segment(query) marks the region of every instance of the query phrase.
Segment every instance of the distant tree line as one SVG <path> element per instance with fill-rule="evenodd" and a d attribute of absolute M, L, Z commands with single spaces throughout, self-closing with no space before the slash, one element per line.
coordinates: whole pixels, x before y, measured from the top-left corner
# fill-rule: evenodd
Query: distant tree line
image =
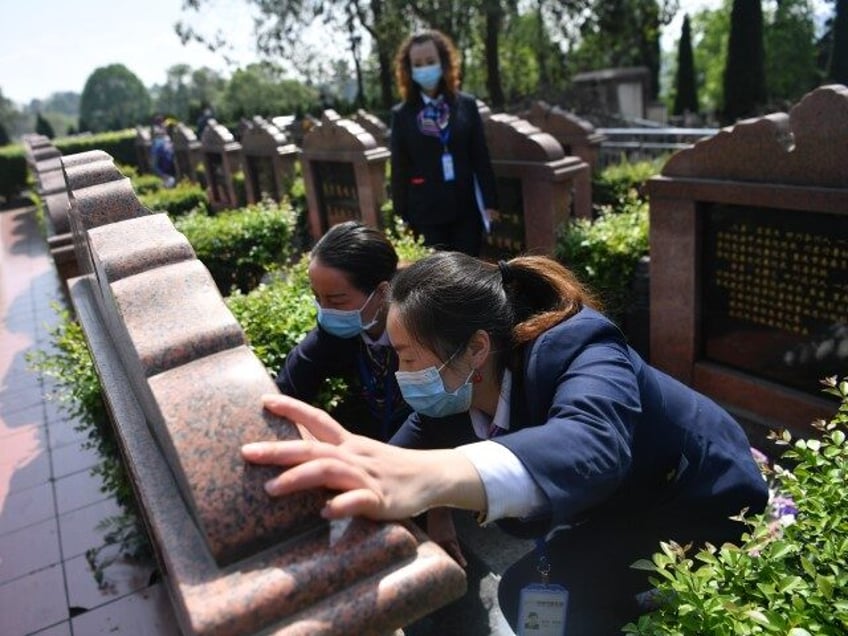
<path fill-rule="evenodd" d="M 718 116 L 723 123 L 785 107 L 825 81 L 848 84 L 848 0 L 829 0 L 830 14 L 818 25 L 811 0 L 725 0 L 719 8 L 685 16 L 675 52 L 661 52 L 659 36 L 679 11 L 679 0 L 423 0 L 416 2 L 393 0 L 244 0 L 263 16 L 256 29 L 257 46 L 267 61 L 236 70 L 228 79 L 212 69 L 176 64 L 165 71 L 165 83 L 148 88 L 124 65 L 115 64 L 93 70 L 80 95 L 60 92 L 20 110 L 0 93 L 0 144 L 35 128 L 62 134 L 79 131 L 102 132 L 147 123 L 157 113 L 193 124 L 205 107 L 212 107 L 218 120 L 229 124 L 247 116 L 316 113 L 329 105 L 344 113 L 361 105 L 383 116 L 398 98 L 393 81 L 393 56 L 401 40 L 411 31 L 435 27 L 449 34 L 462 50 L 464 87 L 497 109 L 517 108 L 533 98 L 573 107 L 571 78 L 577 73 L 605 68 L 643 66 L 650 70 L 650 97 L 665 100 L 673 114 L 698 113 Z M 318 21 L 345 47 L 336 57 L 313 49 L 305 39 L 306 28 Z M 183 22 L 174 27 L 183 41 L 199 40 L 213 47 L 222 42 L 220 34 L 200 34 Z M 209 0 L 183 0 L 186 12 L 209 10 Z"/>

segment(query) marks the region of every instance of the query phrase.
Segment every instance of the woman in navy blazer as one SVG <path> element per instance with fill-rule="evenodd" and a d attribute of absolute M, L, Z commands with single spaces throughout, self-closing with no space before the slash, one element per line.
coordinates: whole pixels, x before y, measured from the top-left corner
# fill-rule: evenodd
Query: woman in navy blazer
<path fill-rule="evenodd" d="M 426 245 L 478 255 L 482 244 L 483 221 L 481 215 L 496 216 L 497 200 L 495 181 L 481 119 L 475 97 L 459 91 L 459 56 L 455 47 L 447 36 L 436 30 L 410 36 L 400 47 L 394 60 L 397 83 L 403 101 L 393 108 L 391 122 L 391 188 L 394 210 L 423 238 Z"/>
<path fill-rule="evenodd" d="M 275 381 L 281 392 L 307 402 L 315 401 L 327 378 L 339 378 L 348 381 L 349 391 L 342 403 L 334 409 L 333 415 L 352 432 L 385 441 L 394 434 L 410 412 L 400 393 L 396 380 L 397 358 L 385 330 L 386 308 L 385 300 L 390 282 L 397 269 L 398 257 L 391 243 L 382 232 L 352 220 L 331 227 L 312 249 L 308 274 L 318 310 L 318 324 L 288 353 Z"/>
<path fill-rule="evenodd" d="M 387 329 L 399 357 L 398 386 L 415 412 L 391 441 L 402 449 L 349 435 L 324 415 L 294 401 L 268 398 L 265 407 L 306 426 L 320 441 L 249 444 L 242 452 L 248 460 L 294 466 L 267 484 L 272 496 L 320 484 L 342 492 L 329 500 L 322 514 L 330 518 L 359 514 L 379 519 L 394 519 L 446 506 L 477 511 L 483 524 L 496 520 L 508 532 L 538 539 L 551 564 L 550 578 L 568 591 L 567 633 L 612 634 L 640 611 L 636 595 L 648 589 L 647 575 L 628 566 L 656 551 L 661 540 L 675 539 L 682 544 L 737 540 L 746 526 L 729 518 L 745 510 L 760 512 L 767 502 L 767 489 L 741 428 L 720 406 L 642 361 L 617 327 L 594 308 L 595 301 L 566 268 L 546 257 L 521 257 L 494 265 L 456 253 L 438 253 L 410 266 L 392 282 Z M 529 554 L 506 572 L 500 586 L 501 608 L 515 626 L 521 589 L 538 580 L 538 555 Z"/>

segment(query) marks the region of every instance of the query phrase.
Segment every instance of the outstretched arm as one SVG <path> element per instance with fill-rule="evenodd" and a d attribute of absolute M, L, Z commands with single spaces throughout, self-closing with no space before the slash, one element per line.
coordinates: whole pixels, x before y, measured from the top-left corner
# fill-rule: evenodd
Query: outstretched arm
<path fill-rule="evenodd" d="M 279 465 L 289 468 L 265 484 L 270 496 L 280 496 L 307 489 L 322 487 L 339 492 L 328 500 L 321 514 L 330 519 L 352 516 L 362 516 L 377 520 L 392 520 L 408 518 L 434 507 L 445 506 L 481 511 L 486 509 L 485 489 L 474 466 L 462 453 L 453 449 L 435 450 L 413 450 L 396 447 L 348 432 L 324 411 L 285 395 L 265 395 L 262 404 L 272 413 L 287 418 L 305 430 L 313 439 L 251 443 L 242 447 L 242 456 L 252 463 Z"/>

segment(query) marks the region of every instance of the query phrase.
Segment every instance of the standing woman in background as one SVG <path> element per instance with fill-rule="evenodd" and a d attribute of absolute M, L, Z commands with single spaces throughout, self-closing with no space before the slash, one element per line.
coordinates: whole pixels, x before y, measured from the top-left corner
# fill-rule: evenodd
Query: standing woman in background
<path fill-rule="evenodd" d="M 395 60 L 395 72 L 402 102 L 393 108 L 391 123 L 391 182 L 394 210 L 423 238 L 426 245 L 442 249 L 460 251 L 473 256 L 480 255 L 483 230 L 497 213 L 495 178 L 486 144 L 481 117 L 474 97 L 459 90 L 459 55 L 452 41 L 440 31 L 431 30 L 408 37 L 398 50 Z"/>

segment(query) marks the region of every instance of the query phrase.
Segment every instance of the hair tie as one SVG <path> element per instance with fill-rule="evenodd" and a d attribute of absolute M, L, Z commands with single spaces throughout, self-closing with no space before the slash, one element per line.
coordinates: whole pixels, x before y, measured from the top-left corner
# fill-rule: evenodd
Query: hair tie
<path fill-rule="evenodd" d="M 502 280 L 502 284 L 505 286 L 512 281 L 512 272 L 509 263 L 503 260 L 499 260 L 497 264 L 501 275 Z"/>

